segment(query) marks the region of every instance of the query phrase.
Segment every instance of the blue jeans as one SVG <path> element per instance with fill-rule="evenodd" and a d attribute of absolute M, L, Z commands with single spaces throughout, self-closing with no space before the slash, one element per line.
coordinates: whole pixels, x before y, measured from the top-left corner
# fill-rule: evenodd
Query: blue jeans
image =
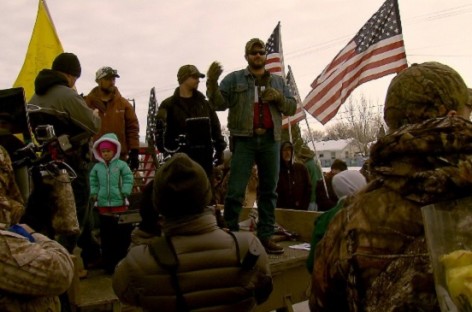
<path fill-rule="evenodd" d="M 260 239 L 267 239 L 274 233 L 275 217 L 274 213 L 277 199 L 276 187 L 278 182 L 280 165 L 280 142 L 274 140 L 273 131 L 268 131 L 263 135 L 248 137 L 234 137 L 234 149 L 232 154 L 230 175 L 228 185 L 228 191 L 225 200 L 224 216 L 226 223 L 230 230 L 235 231 L 239 231 L 239 216 L 242 209 L 242 204 L 245 196 L 245 192 L 250 176 L 253 165 L 257 165 L 259 181 L 257 200 L 258 214 L 257 234 Z"/>

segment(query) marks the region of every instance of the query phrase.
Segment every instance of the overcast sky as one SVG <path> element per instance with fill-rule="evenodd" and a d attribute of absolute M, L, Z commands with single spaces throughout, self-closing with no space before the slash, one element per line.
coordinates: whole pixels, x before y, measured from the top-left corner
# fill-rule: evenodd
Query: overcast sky
<path fill-rule="evenodd" d="M 311 83 L 372 15 L 380 8 L 384 0 L 260 0 L 256 1 L 238 0 L 182 0 L 178 1 L 150 0 L 47 0 L 47 4 L 58 34 L 65 51 L 77 54 L 82 64 L 82 75 L 77 84 L 78 92 L 87 94 L 96 84 L 94 80 L 96 71 L 99 67 L 107 65 L 117 69 L 122 78 L 117 78 L 117 85 L 124 97 L 135 99 L 141 126 L 141 135 L 145 133 L 149 94 L 151 88 L 155 86 L 159 103 L 172 94 L 177 84 L 176 74 L 179 67 L 185 64 L 194 64 L 204 73 L 212 61 L 219 60 L 224 67 L 223 75 L 248 65 L 243 57 L 245 44 L 250 38 L 258 37 L 266 41 L 280 20 L 285 64 L 291 65 L 302 99 L 309 93 Z M 472 87 L 472 4 L 470 0 L 399 0 L 407 59 L 410 64 L 434 60 L 442 62 L 456 69 L 468 85 Z M 11 88 L 22 66 L 37 14 L 38 0 L 0 0 L 0 37 L 2 43 L 0 53 L 0 89 Z M 393 75 L 360 86 L 351 96 L 357 99 L 362 95 L 370 100 L 383 103 L 387 87 Z M 310 124 L 315 129 L 323 128 L 316 120 L 310 118 Z M 206 80 L 202 79 L 198 90 L 204 92 Z M 219 113 L 221 123 L 226 125 L 226 114 Z"/>

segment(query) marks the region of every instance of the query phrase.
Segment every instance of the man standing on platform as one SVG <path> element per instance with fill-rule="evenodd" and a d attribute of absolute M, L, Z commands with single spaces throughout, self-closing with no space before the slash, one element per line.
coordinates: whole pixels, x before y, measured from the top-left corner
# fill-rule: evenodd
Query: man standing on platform
<path fill-rule="evenodd" d="M 294 115 L 296 108 L 296 101 L 290 92 L 282 77 L 274 75 L 265 70 L 266 56 L 266 46 L 262 40 L 254 38 L 247 42 L 245 49 L 245 58 L 249 65 L 244 69 L 233 72 L 227 75 L 218 88 L 218 79 L 222 72 L 222 66 L 217 62 L 212 63 L 208 71 L 207 88 L 207 94 L 210 104 L 217 110 L 225 110 L 229 108 L 228 123 L 230 134 L 230 148 L 232 152 L 231 169 L 228 186 L 228 192 L 225 200 L 224 217 L 228 227 L 233 231 L 239 231 L 239 215 L 241 211 L 246 188 L 254 162 L 256 163 L 259 174 L 259 192 L 257 205 L 259 214 L 259 221 L 257 227 L 257 234 L 268 253 L 275 254 L 283 253 L 284 249 L 273 241 L 271 237 L 274 231 L 275 219 L 275 209 L 277 198 L 276 188 L 279 176 L 280 162 L 280 148 L 282 115 Z"/>

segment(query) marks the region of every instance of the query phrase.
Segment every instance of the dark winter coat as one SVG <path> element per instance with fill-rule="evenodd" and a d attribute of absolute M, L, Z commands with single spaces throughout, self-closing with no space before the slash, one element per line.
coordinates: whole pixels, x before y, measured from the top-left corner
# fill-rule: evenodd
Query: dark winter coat
<path fill-rule="evenodd" d="M 281 162 L 279 175 L 279 179 L 276 190 L 278 195 L 277 202 L 277 207 L 282 208 L 302 210 L 307 210 L 310 202 L 312 185 L 307 168 L 302 163 L 293 163 L 293 148 L 292 144 L 288 142 L 284 142 L 281 146 L 281 151 L 285 146 L 290 145 L 292 148 L 292 155 L 291 160 L 287 163 L 281 158 Z"/>
<path fill-rule="evenodd" d="M 217 227 L 214 215 L 210 211 L 199 215 L 165 223 L 163 229 L 166 236 L 170 236 L 178 259 L 177 275 L 180 287 L 188 307 L 189 311 L 213 312 L 222 311 L 252 311 L 256 305 L 256 297 L 261 293 L 267 294 L 260 300 L 265 301 L 272 288 L 272 282 L 267 255 L 258 239 L 250 232 L 241 232 L 233 233 L 238 237 L 239 247 L 239 253 L 232 235 Z M 128 254 L 117 267 L 113 279 L 113 289 L 122 302 L 142 307 L 144 311 L 176 311 L 176 292 L 168 271 L 159 265 L 151 254 L 148 245 L 138 245 L 130 249 Z M 239 255 L 246 255 L 250 244 L 251 249 L 261 253 L 254 268 L 250 270 L 241 269 L 240 263 L 241 259 Z"/>
<path fill-rule="evenodd" d="M 210 106 L 204 95 L 200 92 L 195 90 L 190 100 L 186 101 L 179 96 L 179 88 L 176 88 L 174 94 L 170 97 L 164 100 L 159 107 L 157 114 L 157 118 L 162 120 L 166 123 L 164 140 L 166 149 L 175 150 L 178 146 L 177 140 L 180 135 L 188 135 L 186 120 L 190 118 L 207 117 L 210 119 L 211 139 L 213 142 L 213 147 L 216 152 L 222 152 L 226 147 L 226 143 L 222 135 L 220 122 L 216 113 Z"/>

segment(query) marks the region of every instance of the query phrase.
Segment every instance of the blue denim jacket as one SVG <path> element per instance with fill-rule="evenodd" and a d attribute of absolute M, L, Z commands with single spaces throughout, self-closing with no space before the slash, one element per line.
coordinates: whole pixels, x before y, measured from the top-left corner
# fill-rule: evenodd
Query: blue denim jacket
<path fill-rule="evenodd" d="M 253 125 L 254 111 L 253 107 L 255 95 L 255 79 L 247 68 L 230 73 L 220 82 L 219 90 L 213 98 L 209 98 L 209 102 L 216 111 L 223 111 L 229 108 L 228 121 L 228 128 L 232 136 L 253 136 Z M 296 110 L 296 101 L 289 90 L 282 77 L 271 74 L 267 85 L 280 91 L 284 96 L 284 102 L 278 107 L 271 103 L 270 110 L 274 126 L 274 139 L 279 142 L 281 138 L 282 113 L 287 116 L 292 116 Z"/>

